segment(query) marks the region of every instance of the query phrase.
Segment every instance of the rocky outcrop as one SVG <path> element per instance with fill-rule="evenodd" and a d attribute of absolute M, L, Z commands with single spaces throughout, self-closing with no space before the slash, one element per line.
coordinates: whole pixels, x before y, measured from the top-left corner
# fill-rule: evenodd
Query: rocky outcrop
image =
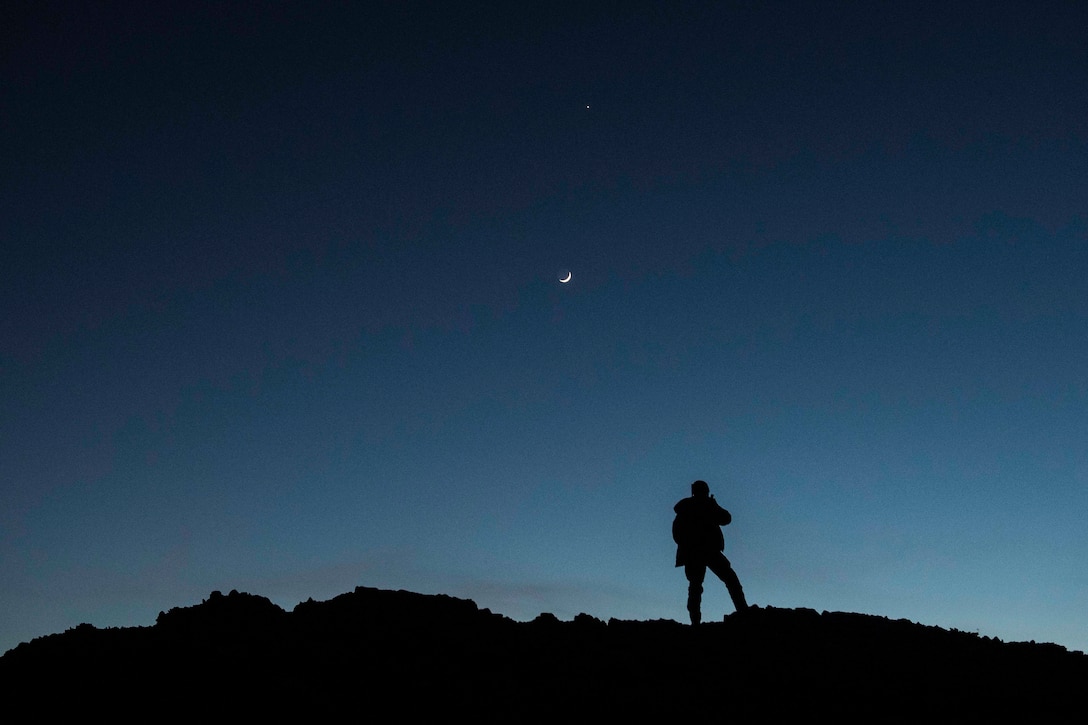
<path fill-rule="evenodd" d="M 194 716 L 289 717 L 468 717 L 493 721 L 630 717 L 718 717 L 770 718 L 828 716 L 855 721 L 893 721 L 952 717 L 1023 716 L 1037 722 L 1061 719 L 1070 707 L 1080 707 L 1080 690 L 1088 679 L 1088 657 L 1053 644 L 1015 643 L 870 615 L 768 607 L 695 627 L 671 621 L 603 621 L 584 614 L 567 623 L 545 613 L 530 622 L 516 622 L 454 597 L 360 588 L 325 602 L 307 600 L 288 613 L 265 598 L 237 592 L 214 593 L 202 603 L 161 613 L 153 627 L 99 629 L 87 624 L 20 645 L 0 658 L 0 679 L 10 687 L 8 705 L 36 705 L 51 713 L 106 713 L 122 719 L 147 718 L 149 710 Z"/>

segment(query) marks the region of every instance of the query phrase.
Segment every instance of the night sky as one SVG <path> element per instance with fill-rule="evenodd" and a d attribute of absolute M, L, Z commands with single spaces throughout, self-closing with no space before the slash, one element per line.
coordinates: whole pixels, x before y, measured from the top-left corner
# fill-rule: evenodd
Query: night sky
<path fill-rule="evenodd" d="M 0 16 L 0 650 L 86 621 L 100 627 L 150 625 L 161 610 L 198 603 L 213 590 L 254 592 L 286 607 L 367 586 L 460 596 L 518 620 L 541 614 L 687 621 L 683 571 L 673 567 L 672 507 L 700 477 L 733 516 L 725 547 L 752 604 L 867 613 L 1088 651 L 1088 6 L 1084 3 L 537 3 L 91 3 L 7 2 Z M 709 621 L 733 610 L 724 587 L 709 577 L 703 611 Z"/>

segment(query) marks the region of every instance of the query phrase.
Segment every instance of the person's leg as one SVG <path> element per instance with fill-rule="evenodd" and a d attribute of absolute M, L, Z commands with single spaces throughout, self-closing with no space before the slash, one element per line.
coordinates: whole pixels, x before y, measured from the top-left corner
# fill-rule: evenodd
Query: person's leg
<path fill-rule="evenodd" d="M 709 559 L 708 565 L 712 572 L 724 582 L 735 607 L 738 612 L 745 611 L 748 607 L 742 586 L 728 559 L 723 554 L 719 553 Z"/>
<path fill-rule="evenodd" d="M 687 608 L 692 624 L 695 625 L 699 624 L 701 620 L 701 598 L 703 590 L 703 582 L 705 577 L 706 565 L 699 562 L 699 564 L 689 564 L 685 565 L 685 575 L 689 583 L 687 603 Z"/>

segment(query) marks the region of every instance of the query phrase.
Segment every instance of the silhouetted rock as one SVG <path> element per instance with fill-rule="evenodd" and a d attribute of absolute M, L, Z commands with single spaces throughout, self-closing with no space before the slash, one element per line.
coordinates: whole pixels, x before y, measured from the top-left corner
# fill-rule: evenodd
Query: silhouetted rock
<path fill-rule="evenodd" d="M 153 627 L 98 629 L 88 624 L 22 644 L 0 658 L 0 679 L 11 694 L 8 705 L 47 703 L 50 712 L 146 719 L 148 706 L 176 715 L 268 717 L 352 717 L 390 713 L 398 717 L 466 715 L 485 720 L 610 717 L 728 717 L 764 719 L 827 716 L 856 721 L 1025 716 L 1035 722 L 1056 720 L 1080 704 L 1080 690 L 1088 680 L 1088 657 L 1053 644 L 1016 643 L 876 616 L 805 609 L 757 608 L 697 627 L 670 621 L 602 621 L 583 613 L 567 623 L 546 612 L 530 622 L 516 622 L 458 598 L 361 587 L 325 602 L 307 600 L 288 613 L 263 597 L 233 591 L 225 596 L 215 591 L 202 603 L 161 613 Z"/>
<path fill-rule="evenodd" d="M 226 597 L 220 591 L 213 591 L 210 596 L 199 605 L 175 608 L 159 614 L 155 626 L 165 631 L 190 634 L 219 633 L 223 634 L 245 632 L 255 635 L 281 625 L 286 612 L 266 598 L 232 590 Z"/>

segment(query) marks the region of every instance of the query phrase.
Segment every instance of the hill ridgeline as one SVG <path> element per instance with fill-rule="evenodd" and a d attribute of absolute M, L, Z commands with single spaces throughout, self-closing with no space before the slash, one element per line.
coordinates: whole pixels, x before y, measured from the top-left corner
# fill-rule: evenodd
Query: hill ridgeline
<path fill-rule="evenodd" d="M 271 717 L 467 717 L 491 721 L 648 717 L 775 718 L 826 715 L 854 721 L 897 721 L 933 718 L 1030 717 L 1033 722 L 1064 720 L 1083 706 L 1082 691 L 1088 683 L 1088 656 L 1053 644 L 1009 643 L 979 635 L 864 614 L 766 607 L 694 627 L 672 621 L 604 621 L 582 614 L 567 623 L 545 613 L 530 622 L 517 622 L 454 597 L 360 587 L 330 600 L 301 602 L 289 613 L 263 597 L 238 592 L 214 593 L 200 604 L 160 613 L 154 626 L 98 629 L 88 624 L 21 644 L 0 657 L 0 673 L 12 712 L 104 714 L 134 720 L 154 715 Z"/>

